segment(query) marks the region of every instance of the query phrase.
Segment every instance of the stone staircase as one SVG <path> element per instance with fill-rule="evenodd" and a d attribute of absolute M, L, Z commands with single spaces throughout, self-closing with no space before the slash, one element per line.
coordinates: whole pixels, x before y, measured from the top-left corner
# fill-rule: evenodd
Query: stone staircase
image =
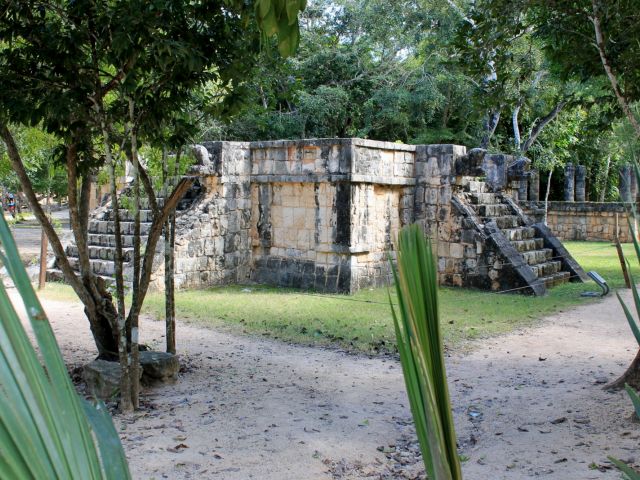
<path fill-rule="evenodd" d="M 88 232 L 87 236 L 91 268 L 94 273 L 110 283 L 115 282 L 115 231 L 114 212 L 110 202 L 91 213 L 88 224 Z M 123 250 L 123 270 L 126 285 L 130 287 L 133 273 L 134 217 L 133 213 L 129 209 L 119 208 L 120 218 L 120 227 Z M 141 249 L 143 254 L 148 235 L 153 221 L 153 215 L 146 198 L 141 198 L 140 221 Z M 175 212 L 179 215 L 189 209 L 200 195 L 202 189 L 196 182 L 178 204 Z M 79 273 L 79 266 L 78 249 L 74 242 L 66 246 L 66 254 L 73 269 Z M 47 272 L 48 279 L 56 281 L 65 281 L 62 272 L 56 266 Z M 162 255 L 164 242 L 161 238 L 157 245 L 156 255 Z M 160 208 L 164 202 L 164 196 L 157 196 L 157 203 Z M 159 262 L 154 261 L 154 266 Z"/>
<path fill-rule="evenodd" d="M 509 276 L 515 277 L 517 281 L 512 281 L 516 288 L 528 289 L 532 294 L 541 295 L 549 288 L 571 281 L 583 281 L 588 277 L 560 242 L 543 224 L 535 223 L 528 218 L 508 194 L 503 192 L 491 192 L 485 182 L 473 180 L 467 183 L 455 196 L 460 209 L 484 240 L 489 246 L 488 251 L 493 251 L 497 258 L 492 257 L 486 264 L 492 261 L 496 270 L 507 271 Z"/>

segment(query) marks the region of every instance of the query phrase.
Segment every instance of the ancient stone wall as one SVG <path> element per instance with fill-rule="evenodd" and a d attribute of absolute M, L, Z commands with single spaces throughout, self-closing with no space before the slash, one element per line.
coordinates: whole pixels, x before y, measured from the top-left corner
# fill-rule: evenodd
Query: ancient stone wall
<path fill-rule="evenodd" d="M 615 241 L 616 227 L 621 242 L 632 242 L 627 221 L 627 213 L 623 203 L 571 202 L 550 201 L 549 205 L 547 221 L 549 229 L 561 240 L 600 241 Z M 526 213 L 537 221 L 542 222 L 544 218 L 544 202 L 530 202 L 520 202 L 520 205 Z"/>
<path fill-rule="evenodd" d="M 178 288 L 201 287 L 212 285 L 230 283 L 242 283 L 248 279 L 251 259 L 250 236 L 249 238 L 251 208 L 250 191 L 250 169 L 251 161 L 248 143 L 231 142 L 205 142 L 203 152 L 202 165 L 198 166 L 196 172 L 204 190 L 203 198 L 196 202 L 192 208 L 178 217 L 176 224 L 175 283 Z"/>
<path fill-rule="evenodd" d="M 454 145 L 409 145 L 358 139 L 316 139 L 310 140 L 254 142 L 206 142 L 196 148 L 200 163 L 194 170 L 204 190 L 201 198 L 178 219 L 176 249 L 176 285 L 180 288 L 250 282 L 331 292 L 353 292 L 366 287 L 390 284 L 389 256 L 394 257 L 393 244 L 400 227 L 417 222 L 436 243 L 440 284 L 498 289 L 503 287 L 498 259 L 500 246 L 488 243 L 485 228 L 470 221 L 477 216 L 458 201 L 456 195 L 474 188 L 471 183 L 482 177 L 488 187 L 513 196 L 520 186 L 513 170 L 513 158 L 505 155 L 487 155 Z"/>
<path fill-rule="evenodd" d="M 353 291 L 366 286 L 387 283 L 389 274 L 386 256 L 391 247 L 393 236 L 401 226 L 410 222 L 413 209 L 413 167 L 415 147 L 356 139 L 330 139 L 320 140 L 256 142 L 251 144 L 252 172 L 252 266 L 251 279 L 256 282 L 315 289 L 321 291 Z"/>

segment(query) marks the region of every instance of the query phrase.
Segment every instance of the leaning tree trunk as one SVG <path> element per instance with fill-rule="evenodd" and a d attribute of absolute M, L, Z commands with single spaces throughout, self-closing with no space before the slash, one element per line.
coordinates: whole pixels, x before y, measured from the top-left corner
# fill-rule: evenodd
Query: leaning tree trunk
<path fill-rule="evenodd" d="M 111 360 L 118 357 L 117 343 L 113 334 L 112 327 L 117 319 L 111 296 L 100 279 L 93 275 L 90 269 L 84 271 L 82 276 L 77 276 L 70 264 L 61 241 L 51 222 L 39 203 L 13 136 L 7 125 L 0 122 L 0 135 L 7 148 L 7 153 L 13 170 L 16 174 L 34 215 L 45 232 L 56 258 L 57 264 L 62 271 L 66 282 L 70 285 L 83 303 L 98 352 L 98 358 Z M 67 146 L 68 193 L 70 217 L 77 246 L 86 248 L 86 216 L 83 211 L 89 189 L 82 186 L 80 202 L 77 201 L 77 164 L 76 145 L 72 143 Z"/>
<path fill-rule="evenodd" d="M 604 389 L 609 390 L 618 390 L 624 388 L 626 383 L 636 390 L 640 392 L 640 349 L 635 358 L 622 376 L 616 380 L 604 386 Z"/>

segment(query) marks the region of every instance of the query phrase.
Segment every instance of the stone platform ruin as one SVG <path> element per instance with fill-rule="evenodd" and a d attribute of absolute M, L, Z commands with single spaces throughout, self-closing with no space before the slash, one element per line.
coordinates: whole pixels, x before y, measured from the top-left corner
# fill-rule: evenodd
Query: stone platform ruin
<path fill-rule="evenodd" d="M 584 272 L 545 226 L 528 218 L 513 200 L 527 168 L 516 159 L 505 155 L 490 155 L 458 145 L 409 145 L 352 138 L 254 142 L 204 142 L 194 148 L 199 161 L 190 174 L 198 176 L 197 185 L 180 207 L 177 220 L 175 283 L 177 288 L 202 288 L 216 285 L 257 283 L 327 292 L 351 293 L 363 288 L 390 284 L 389 255 L 393 256 L 393 242 L 400 227 L 416 222 L 437 244 L 439 282 L 443 285 L 474 287 L 496 291 L 510 290 L 541 295 L 551 286 L 567 281 L 583 281 Z M 93 271 L 107 277 L 113 275 L 114 228 L 109 207 L 93 213 L 88 228 Z M 125 247 L 133 245 L 133 223 L 125 210 L 122 226 Z M 158 251 L 153 287 L 163 287 L 163 257 Z M 142 219 L 151 222 L 149 211 L 142 211 Z M 67 251 L 71 257 L 74 253 L 72 244 Z"/>

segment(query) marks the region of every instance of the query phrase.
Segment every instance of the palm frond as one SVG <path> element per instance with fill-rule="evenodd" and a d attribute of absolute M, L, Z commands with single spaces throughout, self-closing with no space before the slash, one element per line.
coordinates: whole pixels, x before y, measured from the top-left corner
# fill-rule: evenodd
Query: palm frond
<path fill-rule="evenodd" d="M 84 406 L 70 379 L 50 324 L 26 274 L 5 219 L 0 214 L 0 259 L 5 266 L 23 302 L 39 351 L 39 355 L 31 343 L 4 285 L 0 282 L 0 425 L 0 447 L 4 453 L 0 457 L 0 478 L 24 479 L 31 478 L 81 478 L 85 479 L 130 478 L 123 450 L 110 418 L 93 406 Z M 95 412 L 91 419 L 85 414 L 90 408 Z"/>
<path fill-rule="evenodd" d="M 398 311 L 391 305 L 399 352 L 407 391 L 426 470 L 429 477 L 439 480 L 448 479 L 457 480 L 462 478 L 456 443 L 456 438 L 445 369 L 442 338 L 439 322 L 436 264 L 430 244 L 419 227 L 412 225 L 401 230 L 398 237 L 397 260 L 397 269 L 392 266 L 398 300 Z"/>
<path fill-rule="evenodd" d="M 627 384 L 625 384 L 625 389 L 627 392 L 632 401 L 635 411 L 635 413 L 638 419 L 640 419 L 640 395 L 631 387 Z"/>

